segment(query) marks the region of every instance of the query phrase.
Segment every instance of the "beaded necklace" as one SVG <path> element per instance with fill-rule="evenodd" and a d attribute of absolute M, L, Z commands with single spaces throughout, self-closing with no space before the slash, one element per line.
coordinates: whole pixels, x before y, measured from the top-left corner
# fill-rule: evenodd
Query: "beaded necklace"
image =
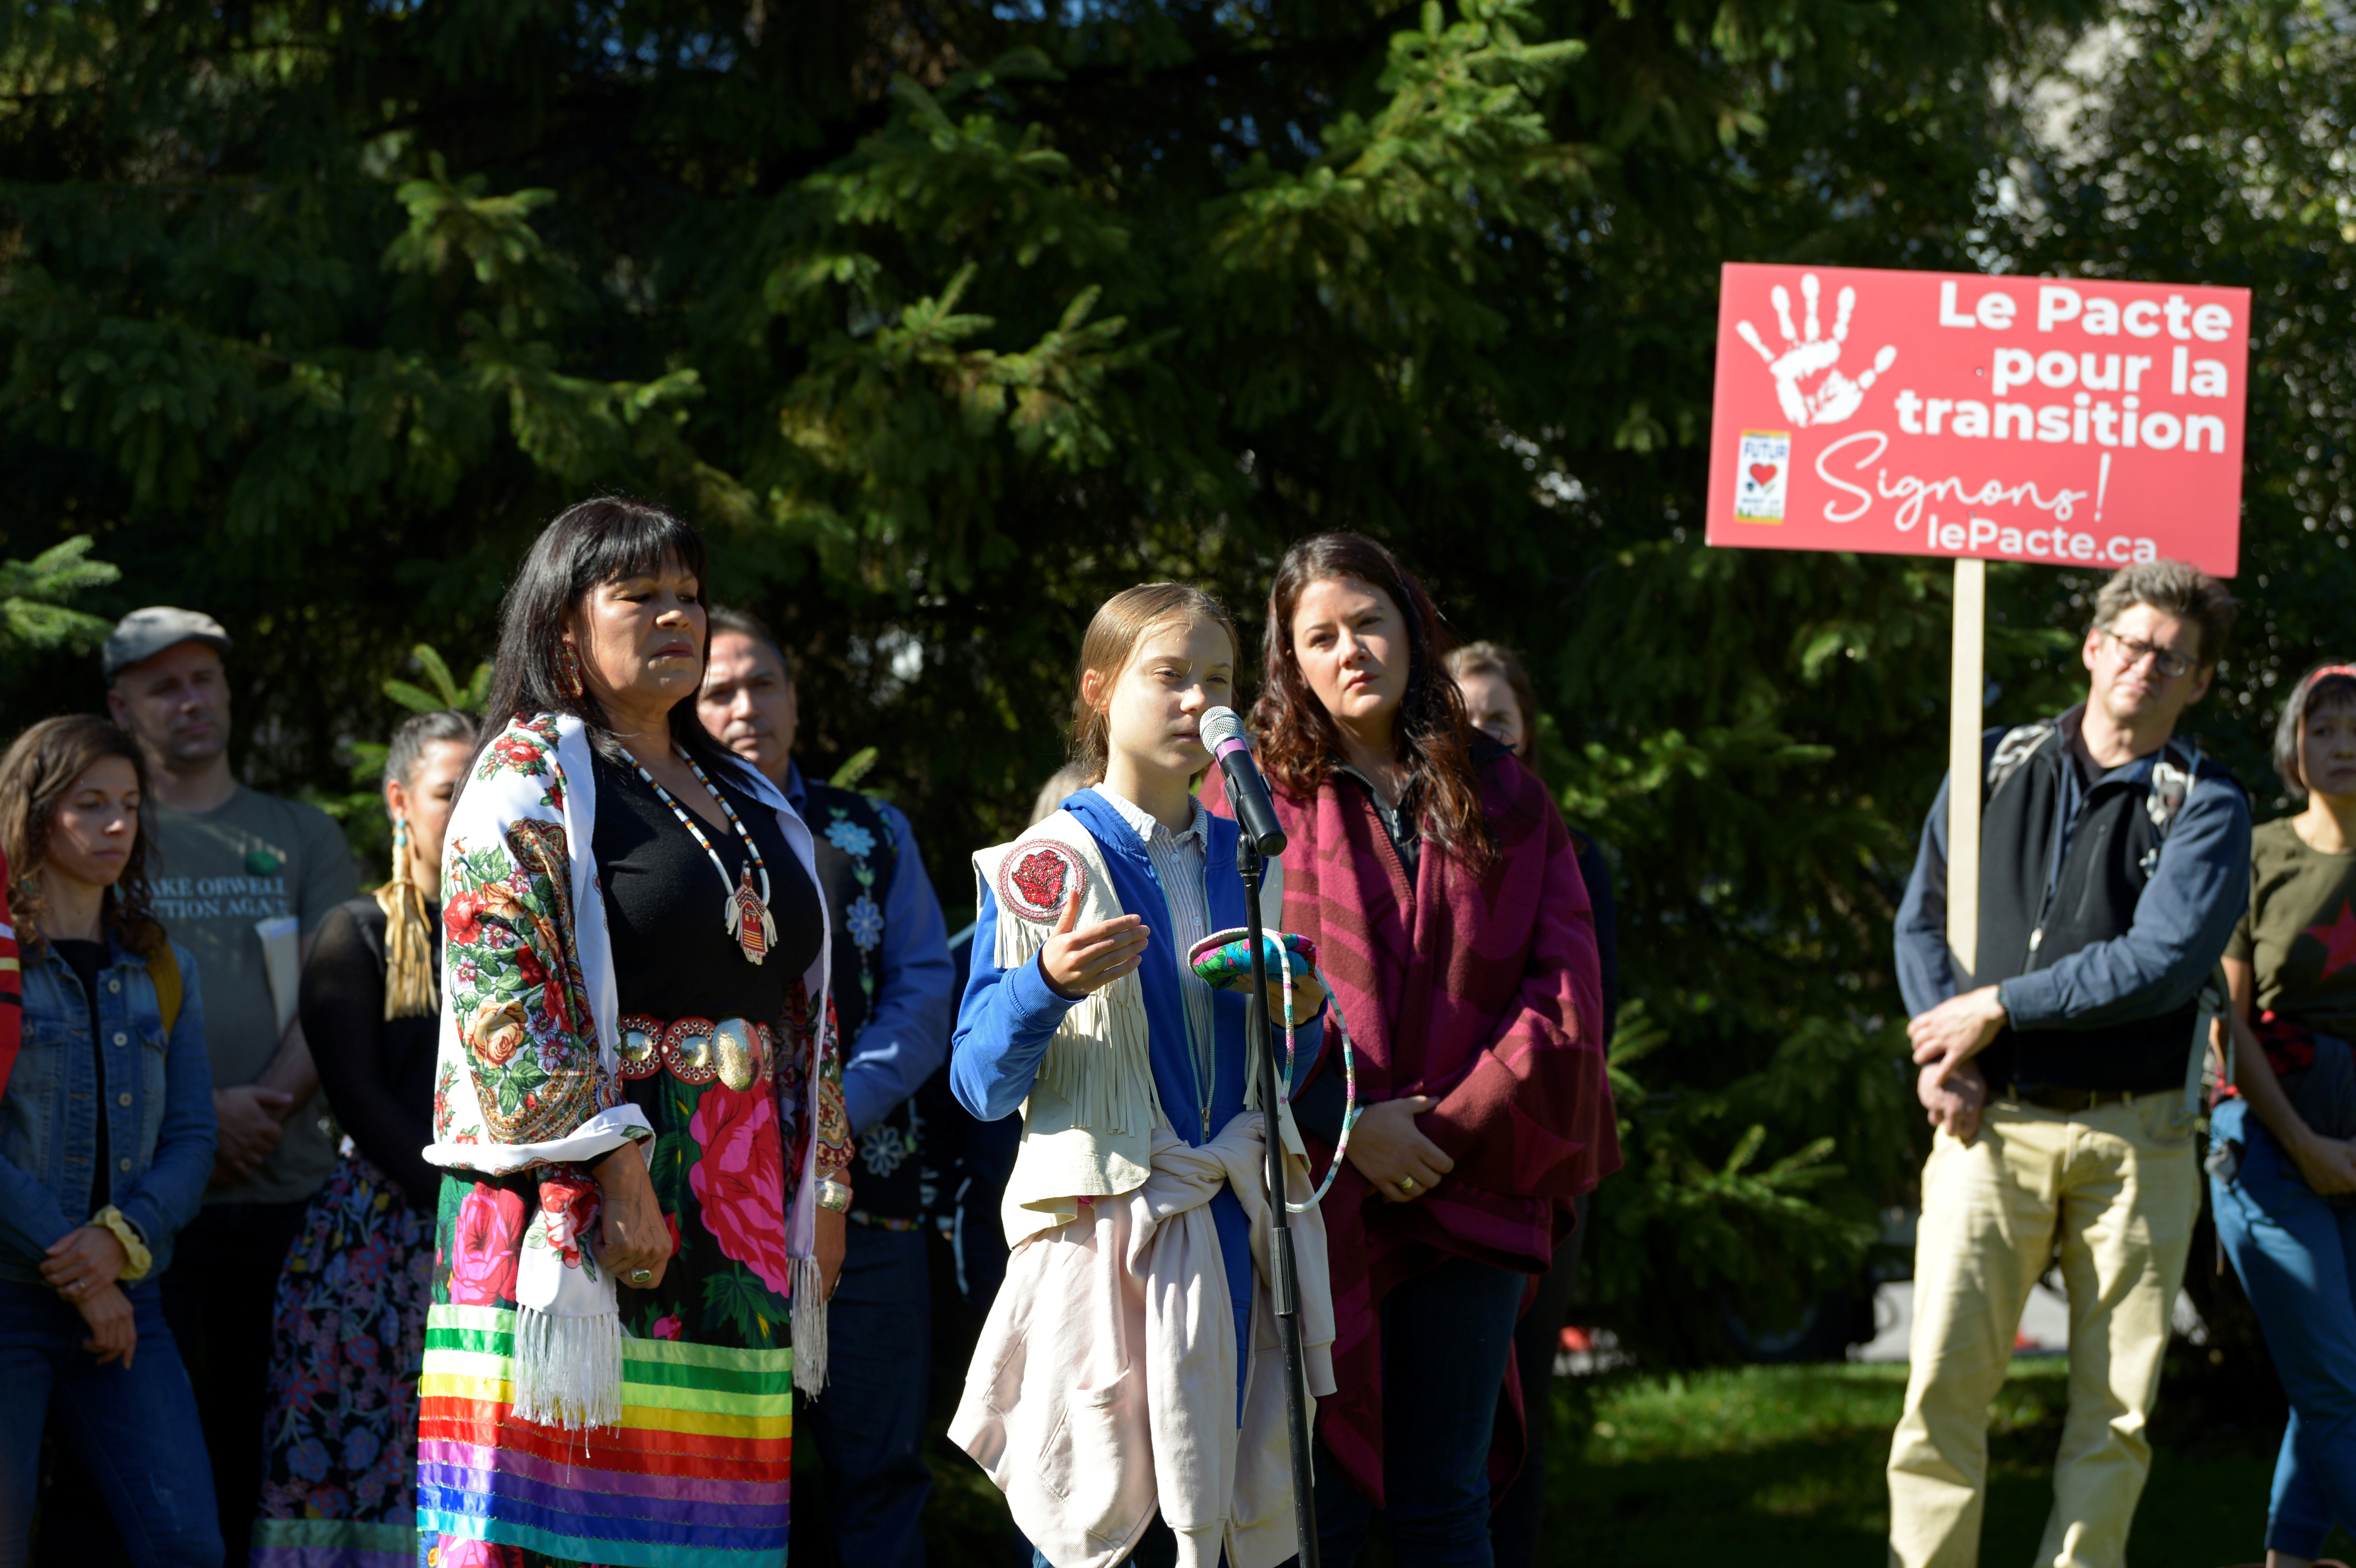
<path fill-rule="evenodd" d="M 737 943 L 748 961 L 758 966 L 776 942 L 776 925 L 769 909 L 771 885 L 766 863 L 756 843 L 725 795 L 709 779 L 692 758 L 680 749 L 677 753 L 722 810 L 744 846 L 749 859 L 739 882 L 728 891 L 723 908 L 723 927 Z M 637 773 L 702 848 L 726 888 L 730 885 L 724 865 L 695 819 L 625 746 L 621 750 Z M 760 886 L 756 893 L 752 880 L 755 869 L 760 873 Z"/>

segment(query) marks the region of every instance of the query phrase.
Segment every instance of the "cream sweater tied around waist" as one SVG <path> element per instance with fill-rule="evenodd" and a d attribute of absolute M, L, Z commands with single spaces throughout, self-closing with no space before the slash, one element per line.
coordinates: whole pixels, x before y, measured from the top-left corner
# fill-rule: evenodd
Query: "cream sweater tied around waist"
<path fill-rule="evenodd" d="M 1270 1235 L 1262 1116 L 1251 1111 L 1235 1116 L 1209 1144 L 1188 1147 L 1165 1122 L 1152 1128 L 1147 1179 L 1130 1191 L 1083 1200 L 1070 1221 L 1033 1234 L 1016 1249 L 980 1341 L 949 1435 L 1005 1493 L 1018 1526 L 1055 1568 L 1113 1568 L 1131 1552 L 1158 1510 L 1177 1536 L 1179 1568 L 1217 1568 L 1223 1550 L 1230 1568 L 1275 1568 L 1296 1552 L 1281 1359 L 1269 1283 Z M 1334 1333 L 1323 1217 L 1314 1207 L 1291 1216 L 1309 1393 L 1334 1392 L 1331 1349 Z M 1226 1272 L 1208 1202 L 1224 1186 L 1233 1187 L 1249 1220 L 1254 1272 L 1251 1347 L 1237 1347 Z M 1289 1200 L 1305 1203 L 1312 1187 L 1305 1161 L 1290 1154 L 1284 1160 Z M 1237 1355 L 1249 1356 L 1239 1424 Z"/>

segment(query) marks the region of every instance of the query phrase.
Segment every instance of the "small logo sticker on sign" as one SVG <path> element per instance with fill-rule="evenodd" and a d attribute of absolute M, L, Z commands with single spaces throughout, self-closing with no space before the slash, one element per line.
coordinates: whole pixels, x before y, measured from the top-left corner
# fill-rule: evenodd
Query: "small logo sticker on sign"
<path fill-rule="evenodd" d="M 1734 512 L 1736 521 L 1775 524 L 1783 522 L 1792 445 L 1790 432 L 1742 432 L 1738 446 L 1738 467 Z"/>

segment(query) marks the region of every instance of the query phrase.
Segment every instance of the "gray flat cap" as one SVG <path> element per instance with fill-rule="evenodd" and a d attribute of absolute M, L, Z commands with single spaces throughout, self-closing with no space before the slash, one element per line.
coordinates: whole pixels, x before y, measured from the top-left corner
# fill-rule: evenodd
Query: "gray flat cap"
<path fill-rule="evenodd" d="M 200 613 L 167 606 L 152 606 L 133 612 L 121 621 L 104 643 L 102 656 L 103 677 L 111 683 L 120 672 L 186 641 L 201 641 L 225 653 L 234 645 L 223 627 L 214 619 Z"/>

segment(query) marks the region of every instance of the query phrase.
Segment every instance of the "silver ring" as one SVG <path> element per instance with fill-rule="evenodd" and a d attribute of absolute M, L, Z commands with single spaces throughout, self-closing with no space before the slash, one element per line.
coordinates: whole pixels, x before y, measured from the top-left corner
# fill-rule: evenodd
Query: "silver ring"
<path fill-rule="evenodd" d="M 631 1272 L 626 1277 L 628 1283 L 641 1288 L 650 1285 L 654 1278 L 653 1270 L 647 1268 L 640 1268 Z"/>
<path fill-rule="evenodd" d="M 78 1296 L 84 1291 L 84 1282 L 79 1279 L 70 1282 L 65 1288 L 69 1294 Z"/>

